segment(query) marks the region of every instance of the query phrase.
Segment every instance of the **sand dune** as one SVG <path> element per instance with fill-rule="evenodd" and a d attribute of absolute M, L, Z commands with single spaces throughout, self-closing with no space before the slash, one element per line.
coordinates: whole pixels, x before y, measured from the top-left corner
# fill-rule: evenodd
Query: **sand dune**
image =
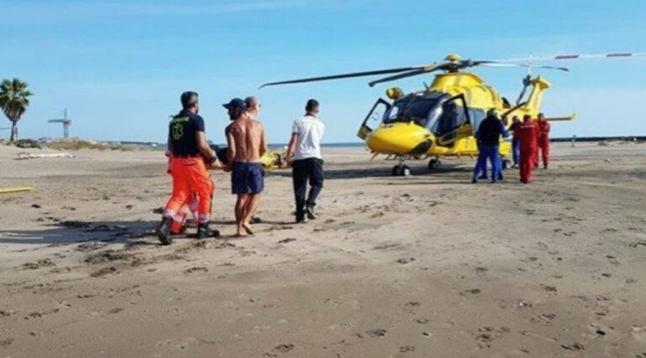
<path fill-rule="evenodd" d="M 254 238 L 233 239 L 233 202 L 228 175 L 216 172 L 215 225 L 225 236 L 218 240 L 178 239 L 173 246 L 163 248 L 151 234 L 171 188 L 161 153 L 77 151 L 74 158 L 14 160 L 19 150 L 0 148 L 0 186 L 35 185 L 35 192 L 0 196 L 0 357 L 549 357 L 646 357 L 646 282 L 643 276 L 646 252 L 646 144 L 608 146 L 559 144 L 554 147 L 554 168 L 537 173 L 536 183 L 527 187 L 517 183 L 517 172 L 507 171 L 505 184 L 470 184 L 470 161 L 448 161 L 441 173 L 427 174 L 423 161 L 412 165 L 414 177 L 390 177 L 392 162 L 368 161 L 369 155 L 361 149 L 336 149 L 327 151 L 327 179 L 317 220 L 303 225 L 293 225 L 290 172 L 270 172 Z"/>

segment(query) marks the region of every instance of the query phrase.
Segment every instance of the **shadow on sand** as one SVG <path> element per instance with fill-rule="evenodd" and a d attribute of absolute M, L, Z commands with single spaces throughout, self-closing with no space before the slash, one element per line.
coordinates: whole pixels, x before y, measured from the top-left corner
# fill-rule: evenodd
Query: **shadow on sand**
<path fill-rule="evenodd" d="M 136 222 L 125 222 L 121 221 L 115 222 L 97 221 L 99 222 L 79 221 L 62 221 L 58 223 L 53 223 L 48 227 L 35 230 L 0 230 L 0 244 L 30 244 L 63 245 L 74 244 L 92 241 L 96 241 L 108 243 L 126 243 L 135 241 L 139 241 L 144 238 L 150 238 L 157 239 L 154 235 L 154 229 L 159 222 L 146 221 Z"/>
<path fill-rule="evenodd" d="M 356 165 L 348 165 L 347 169 L 336 165 L 330 168 L 325 168 L 325 179 L 329 180 L 371 178 L 398 178 L 392 175 L 392 167 L 384 165 L 361 168 L 356 168 Z M 465 177 L 469 179 L 473 169 L 470 167 L 466 167 L 462 164 L 445 164 L 442 168 L 429 171 L 424 165 L 415 165 L 415 163 L 406 164 L 411 168 L 412 176 L 427 177 L 451 173 L 461 173 L 470 174 Z M 285 171 L 279 171 L 267 172 L 267 177 L 285 177 L 292 178 L 292 173 L 290 169 Z"/>
<path fill-rule="evenodd" d="M 113 244 L 160 245 L 155 234 L 155 228 L 159 225 L 159 221 L 137 221 L 133 222 L 121 221 L 62 221 L 57 223 L 53 223 L 48 227 L 32 230 L 0 230 L 0 244 L 19 244 L 52 245 L 52 246 L 77 244 L 87 242 L 100 242 Z M 185 234 L 173 237 L 178 240 L 186 239 L 195 240 L 195 224 L 189 220 L 189 228 Z M 225 227 L 233 227 L 236 222 L 228 220 L 212 220 L 211 225 L 213 229 L 221 229 Z M 260 225 L 271 225 L 281 226 L 295 224 L 289 221 L 261 220 Z M 217 239 L 234 239 L 234 235 L 222 235 Z"/>

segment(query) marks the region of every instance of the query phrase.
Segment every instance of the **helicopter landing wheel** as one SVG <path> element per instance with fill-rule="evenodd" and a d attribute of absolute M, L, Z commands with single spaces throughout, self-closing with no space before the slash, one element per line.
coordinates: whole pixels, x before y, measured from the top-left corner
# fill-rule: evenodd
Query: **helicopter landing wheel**
<path fill-rule="evenodd" d="M 411 171 L 409 167 L 405 165 L 397 165 L 393 167 L 392 172 L 392 176 L 409 176 L 411 175 Z"/>
<path fill-rule="evenodd" d="M 506 159 L 502 161 L 502 168 L 503 170 L 507 170 L 511 168 L 512 166 L 512 162 L 510 160 Z"/>
<path fill-rule="evenodd" d="M 429 161 L 428 168 L 430 170 L 435 170 L 439 169 L 442 164 L 440 160 L 438 159 L 432 159 Z"/>

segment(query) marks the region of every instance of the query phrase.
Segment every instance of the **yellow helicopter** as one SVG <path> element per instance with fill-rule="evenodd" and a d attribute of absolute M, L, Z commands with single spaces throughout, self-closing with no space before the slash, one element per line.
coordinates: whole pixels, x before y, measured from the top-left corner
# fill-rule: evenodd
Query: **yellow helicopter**
<path fill-rule="evenodd" d="M 440 168 L 440 157 L 472 157 L 478 154 L 477 141 L 474 134 L 489 109 L 496 109 L 509 127 L 511 117 L 528 115 L 537 118 L 545 91 L 551 84 L 541 76 L 532 77 L 530 69 L 535 68 L 564 71 L 569 71 L 566 67 L 550 66 L 535 66 L 534 62 L 602 58 L 646 57 L 646 53 L 609 53 L 605 54 L 579 55 L 573 54 L 498 61 L 462 59 L 457 53 L 447 56 L 444 61 L 425 66 L 405 67 L 267 83 L 261 87 L 391 74 L 391 76 L 370 82 L 370 87 L 382 83 L 439 71 L 431 85 L 422 90 L 406 94 L 400 88 L 394 87 L 386 90 L 386 95 L 392 102 L 379 99 L 361 124 L 358 134 L 374 155 L 384 154 L 399 161 L 393 168 L 392 175 L 410 175 L 410 168 L 404 164 L 406 160 L 432 158 L 428 165 L 430 170 Z M 462 71 L 476 66 L 485 67 L 523 67 L 528 69 L 528 75 L 523 78 L 523 87 L 517 100 L 513 105 L 476 74 Z M 506 158 L 511 152 L 510 142 L 501 141 L 500 153 L 503 158 L 503 169 L 510 167 L 510 161 Z M 547 118 L 548 121 L 567 121 L 576 118 L 573 114 L 568 116 Z"/>

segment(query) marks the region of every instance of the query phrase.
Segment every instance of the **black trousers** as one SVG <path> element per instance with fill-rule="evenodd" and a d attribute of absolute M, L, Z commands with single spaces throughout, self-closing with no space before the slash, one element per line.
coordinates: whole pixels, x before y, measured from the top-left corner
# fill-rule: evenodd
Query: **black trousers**
<path fill-rule="evenodd" d="M 296 206 L 296 212 L 297 216 L 303 216 L 305 208 L 309 206 L 314 207 L 316 204 L 316 200 L 323 187 L 324 178 L 323 165 L 324 161 L 322 159 L 314 158 L 306 158 L 308 159 L 296 160 L 293 161 L 293 183 Z M 309 181 L 310 188 L 309 193 L 306 199 L 307 185 Z"/>

